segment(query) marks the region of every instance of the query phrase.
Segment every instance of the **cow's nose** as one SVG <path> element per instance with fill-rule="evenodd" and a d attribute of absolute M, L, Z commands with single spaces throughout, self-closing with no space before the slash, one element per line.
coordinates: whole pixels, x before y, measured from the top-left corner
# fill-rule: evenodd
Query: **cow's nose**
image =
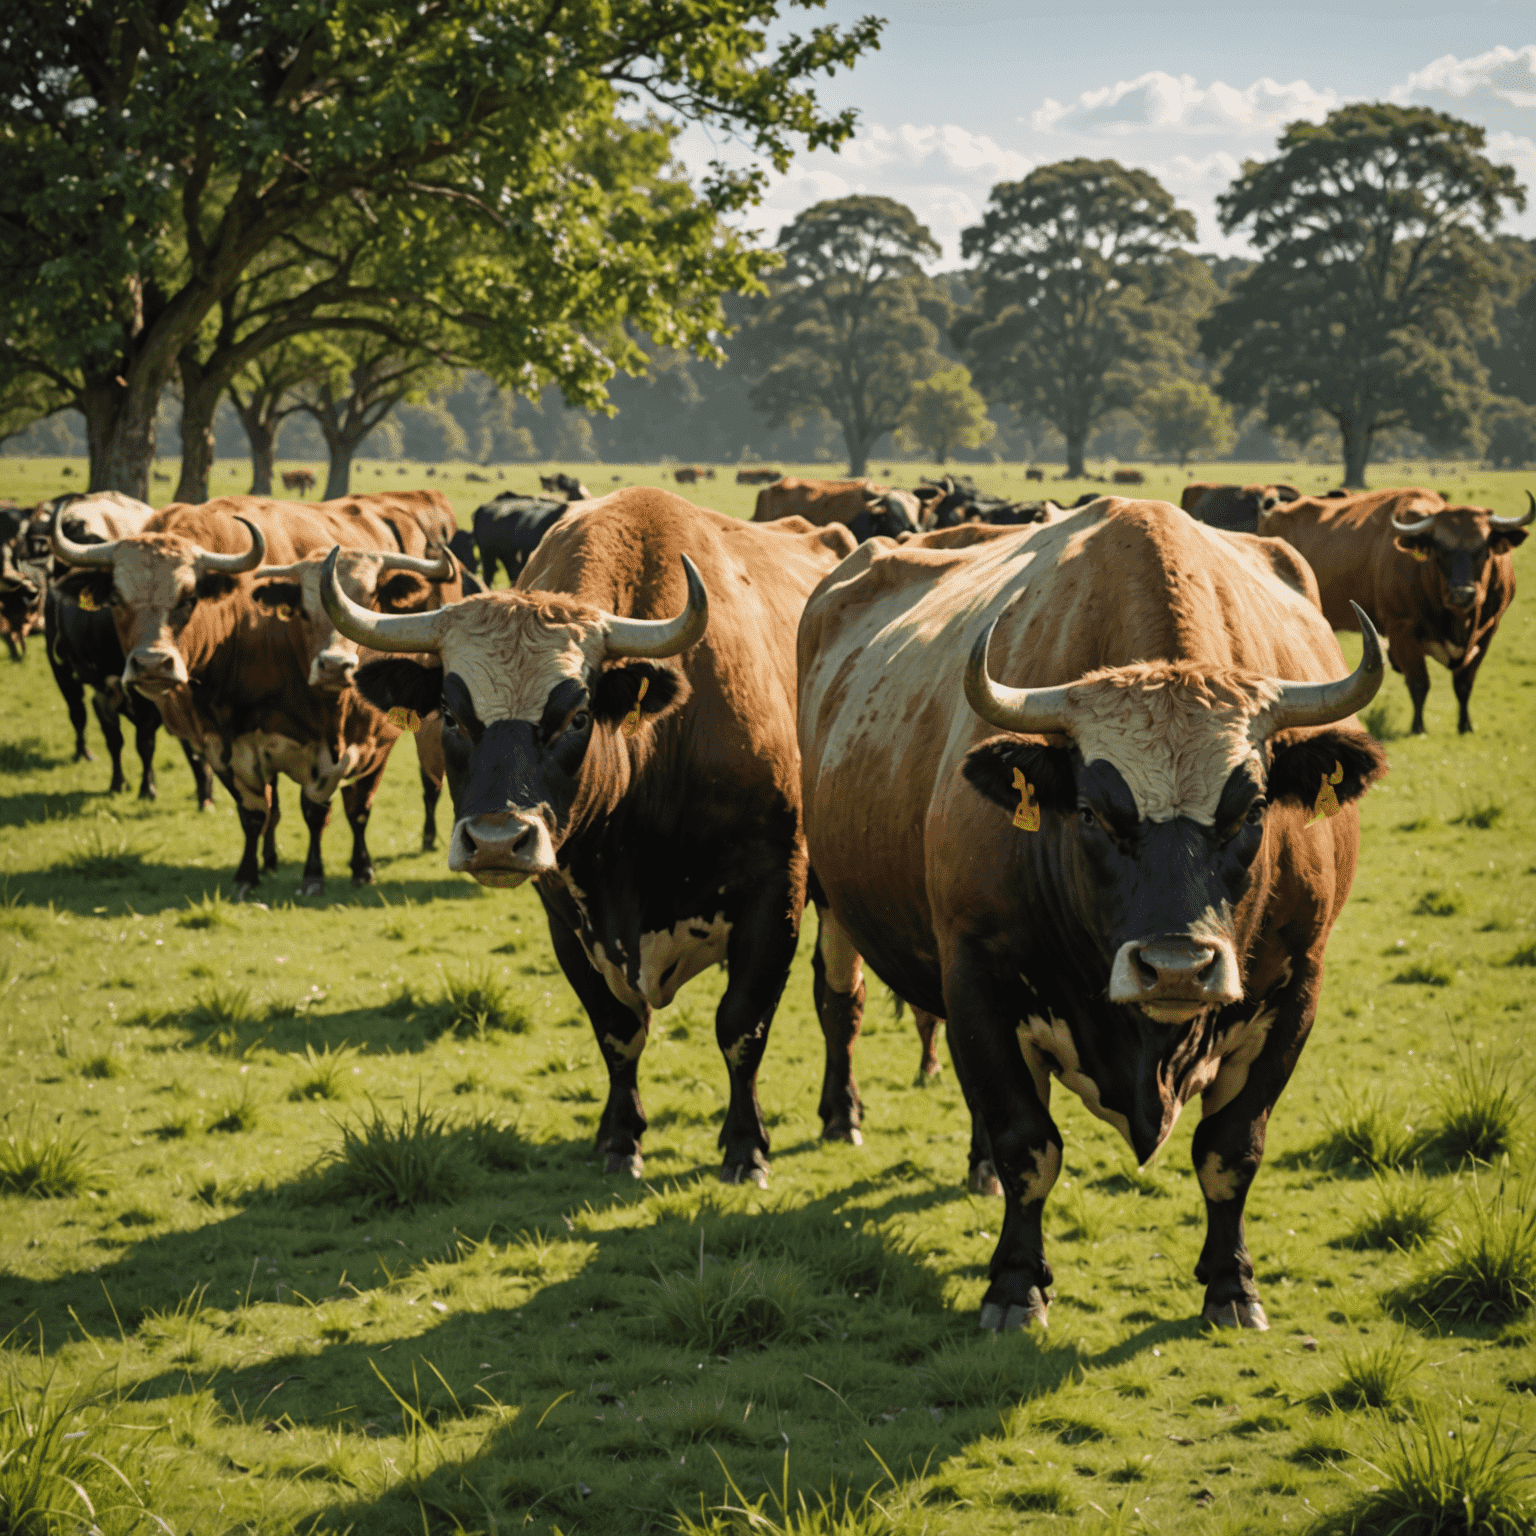
<path fill-rule="evenodd" d="M 1451 606 L 1458 608 L 1466 608 L 1472 606 L 1476 597 L 1476 588 L 1472 586 L 1458 586 L 1451 589 L 1448 596 L 1448 601 Z"/>
<path fill-rule="evenodd" d="M 126 659 L 122 676 L 125 685 L 170 685 L 187 679 L 178 651 L 146 648 L 133 651 Z"/>
<path fill-rule="evenodd" d="M 555 868 L 554 850 L 548 827 L 541 816 L 505 810 L 461 819 L 456 825 L 450 851 L 450 869 L 470 871 L 485 884 L 506 884 L 511 876 L 519 880 L 532 875 L 550 872 Z"/>
<path fill-rule="evenodd" d="M 1235 954 L 1230 945 L 1216 938 L 1165 935 L 1122 945 L 1111 972 L 1110 1000 L 1141 1005 L 1154 1018 L 1173 1023 L 1199 1009 L 1237 1000 L 1241 995 Z"/>
<path fill-rule="evenodd" d="M 339 690 L 348 687 L 357 664 L 357 656 L 346 652 L 323 651 L 316 657 L 311 669 L 311 685 L 327 690 Z"/>

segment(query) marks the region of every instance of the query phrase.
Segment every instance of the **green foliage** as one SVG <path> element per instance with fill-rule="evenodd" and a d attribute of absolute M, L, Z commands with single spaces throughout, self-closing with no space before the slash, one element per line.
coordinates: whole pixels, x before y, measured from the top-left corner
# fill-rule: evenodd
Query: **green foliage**
<path fill-rule="evenodd" d="M 176 916 L 177 927 L 193 930 L 205 930 L 237 927 L 237 922 L 232 905 L 224 901 L 221 891 L 216 890 L 210 894 L 205 892 L 198 903 L 188 902 L 186 910 Z"/>
<path fill-rule="evenodd" d="M 1426 108 L 1361 103 L 1336 109 L 1320 124 L 1300 120 L 1286 129 L 1274 159 L 1251 162 L 1218 203 L 1224 231 L 1244 230 L 1263 258 L 1256 268 L 1233 281 L 1229 294 L 1200 327 L 1206 355 L 1222 361 L 1221 392 L 1242 407 L 1263 406 L 1269 426 L 1300 440 L 1311 436 L 1318 412 L 1333 420 L 1340 432 L 1346 486 L 1362 486 L 1374 436 L 1403 426 L 1443 442 L 1465 439 L 1475 428 L 1482 401 L 1476 340 L 1491 321 L 1490 286 L 1498 271 L 1491 237 L 1505 209 L 1524 209 L 1525 195 L 1512 168 L 1486 158 L 1484 129 Z"/>
<path fill-rule="evenodd" d="M 1392 977 L 1393 982 L 1398 984 L 1442 987 L 1450 985 L 1455 979 L 1454 973 L 1448 963 L 1438 960 L 1428 960 L 1408 965 Z"/>
<path fill-rule="evenodd" d="M 701 1230 L 696 1271 L 660 1276 L 643 1305 L 645 1315 L 657 1324 L 661 1337 L 695 1350 L 717 1353 L 730 1349 L 812 1337 L 821 1329 L 814 1315 L 815 1294 L 808 1273 L 793 1261 L 774 1261 L 758 1256 L 722 1261 L 706 1257 Z"/>
<path fill-rule="evenodd" d="M 1181 316 L 1171 290 L 1177 248 L 1194 238 L 1195 223 L 1150 173 L 1106 160 L 1073 159 L 1038 168 L 1023 180 L 994 186 L 982 222 L 964 231 L 962 251 L 976 263 L 982 303 L 955 326 L 955 341 L 966 351 L 983 394 L 1054 423 L 1067 440 L 1068 475 L 1081 477 L 1088 432 L 1109 411 L 1132 400 L 1139 365 L 1171 359 Z"/>
<path fill-rule="evenodd" d="M 1505 814 L 1506 808 L 1502 801 L 1490 797 L 1475 802 L 1468 806 L 1453 818 L 1454 823 L 1471 827 L 1478 830 L 1488 830 L 1494 827 Z"/>
<path fill-rule="evenodd" d="M 456 976 L 445 976 L 442 990 L 431 1008 L 430 1030 L 435 1035 L 450 1034 L 461 1037 L 483 1038 L 488 1031 L 504 1031 L 515 1034 L 527 1033 L 531 1027 L 531 1019 L 526 1009 L 513 1001 L 509 987 L 496 979 L 488 966 L 478 971 Z"/>
<path fill-rule="evenodd" d="M 1392 1107 L 1384 1094 L 1363 1093 L 1357 1098 L 1343 1097 L 1328 1111 L 1326 1134 L 1312 1149 L 1311 1158 L 1321 1168 L 1342 1168 L 1361 1166 L 1376 1170 L 1400 1169 L 1420 1160 L 1425 1146 L 1425 1134 L 1404 1123 L 1401 1111 Z"/>
<path fill-rule="evenodd" d="M 897 427 L 919 381 L 940 371 L 939 323 L 948 323 L 949 301 L 922 272 L 920 263 L 938 256 L 940 247 L 907 207 L 887 197 L 855 196 L 816 203 L 784 227 L 776 244 L 784 267 L 771 281 L 769 298 L 757 313 L 741 345 L 748 365 L 757 373 L 751 400 L 773 423 L 799 423 L 816 411 L 826 412 L 842 431 L 852 475 L 863 475 L 875 441 Z"/>
<path fill-rule="evenodd" d="M 1358 1457 L 1362 1471 L 1349 1474 L 1359 1490 L 1343 1508 L 1312 1524 L 1309 1536 L 1502 1536 L 1526 1536 L 1536 1518 L 1536 1490 L 1529 1447 L 1517 1436 L 1460 1422 L 1452 1428 L 1435 1419 L 1423 1424 L 1407 1423 L 1383 1430 L 1377 1436 L 1379 1447 L 1372 1457 Z"/>
<path fill-rule="evenodd" d="M 8 1134 L 0 1144 L 0 1193 L 22 1195 L 40 1199 L 64 1198 L 79 1194 L 92 1187 L 97 1177 L 93 1158 L 88 1155 L 83 1137 L 66 1137 L 61 1132 L 43 1137 L 29 1134 Z"/>
<path fill-rule="evenodd" d="M 1236 437 L 1230 410 L 1207 384 L 1187 379 L 1174 379 L 1142 393 L 1134 402 L 1135 413 L 1146 426 L 1154 449 L 1161 454 L 1175 456 L 1182 470 L 1191 457 L 1219 457 L 1230 448 Z"/>
<path fill-rule="evenodd" d="M 1404 1329 L 1384 1341 L 1344 1350 L 1341 1354 L 1341 1377 L 1326 1395 L 1332 1402 L 1346 1409 L 1370 1408 L 1379 1410 L 1396 1407 L 1407 1397 L 1410 1383 L 1421 1362 L 1411 1346 L 1408 1331 Z"/>
<path fill-rule="evenodd" d="M 1536 406 L 1519 400 L 1497 399 L 1482 414 L 1482 429 L 1487 444 L 1485 452 L 1489 463 L 1500 467 L 1519 468 L 1536 462 Z"/>
<path fill-rule="evenodd" d="M 827 1494 L 814 1494 L 809 1502 L 802 1490 L 791 1497 L 789 1490 L 789 1457 L 786 1451 L 780 1489 L 750 1500 L 722 1461 L 721 1465 L 732 1502 L 707 1507 L 701 1494 L 698 1518 L 679 1512 L 675 1529 L 683 1536 L 897 1536 L 908 1528 L 895 1489 L 885 1497 L 880 1483 L 855 1497 L 850 1487 L 839 1490 L 834 1479 Z"/>
<path fill-rule="evenodd" d="M 1449 1160 L 1491 1163 L 1512 1152 L 1519 1120 L 1528 1094 L 1516 1080 L 1513 1063 L 1489 1053 L 1480 1056 L 1469 1046 L 1459 1056 L 1449 1085 L 1441 1090 L 1436 1140 L 1439 1148 Z"/>
<path fill-rule="evenodd" d="M 259 1115 L 248 1080 L 243 1086 L 239 1097 L 227 1101 L 222 1105 L 218 1116 L 209 1126 L 209 1131 L 229 1134 L 249 1132 L 257 1126 Z"/>
<path fill-rule="evenodd" d="M 919 450 L 942 466 L 955 448 L 977 448 L 995 437 L 996 425 L 988 419 L 986 402 L 971 386 L 970 371 L 958 364 L 916 384 L 899 420 L 895 438 L 899 445 Z"/>
<path fill-rule="evenodd" d="M 311 1043 L 307 1042 L 302 1053 L 291 1053 L 291 1057 L 300 1067 L 302 1075 L 288 1093 L 289 1102 L 300 1102 L 312 1100 L 335 1100 L 343 1097 L 356 1053 L 343 1042 L 334 1048 L 327 1042 L 318 1053 Z"/>
<path fill-rule="evenodd" d="M 1448 1201 L 1419 1175 L 1385 1178 L 1379 1172 L 1367 1212 L 1351 1228 L 1346 1240 L 1349 1246 L 1360 1248 L 1396 1248 L 1406 1250 L 1420 1246 L 1436 1233 L 1446 1211 Z"/>
<path fill-rule="evenodd" d="M 1464 903 L 1463 898 L 1455 893 L 1436 889 L 1425 892 L 1418 900 L 1413 909 L 1414 914 L 1442 917 L 1454 916 L 1463 909 Z"/>

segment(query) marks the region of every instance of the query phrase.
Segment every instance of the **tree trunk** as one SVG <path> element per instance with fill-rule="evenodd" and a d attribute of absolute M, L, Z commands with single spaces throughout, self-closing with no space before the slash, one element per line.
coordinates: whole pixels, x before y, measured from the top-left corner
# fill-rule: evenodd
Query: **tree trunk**
<path fill-rule="evenodd" d="M 249 495 L 272 496 L 276 432 L 274 426 L 264 419 L 259 409 L 240 410 L 236 407 L 249 441 L 252 465 L 252 480 Z"/>
<path fill-rule="evenodd" d="M 143 380 L 130 387 L 117 383 L 118 376 L 90 381 L 82 392 L 78 405 L 86 419 L 86 432 L 90 462 L 88 490 L 93 491 L 115 490 L 147 502 L 155 444 L 155 414 L 159 390 Z"/>
<path fill-rule="evenodd" d="M 1085 474 L 1084 455 L 1086 440 L 1086 428 L 1077 428 L 1066 432 L 1066 448 L 1067 456 L 1066 477 L 1070 479 L 1083 478 Z"/>
<path fill-rule="evenodd" d="M 182 453 L 180 477 L 176 492 L 177 501 L 199 505 L 209 499 L 209 480 L 215 457 L 213 420 L 226 380 L 215 377 L 187 357 L 180 361 L 183 401 L 181 420 Z"/>
<path fill-rule="evenodd" d="M 329 465 L 324 498 L 328 500 L 348 496 L 350 487 L 350 473 L 353 456 L 360 442 L 344 435 L 328 442 Z"/>
<path fill-rule="evenodd" d="M 1339 421 L 1343 449 L 1344 465 L 1344 486 L 1349 489 L 1362 491 L 1365 487 L 1365 473 L 1369 459 L 1373 430 L 1346 416 Z"/>

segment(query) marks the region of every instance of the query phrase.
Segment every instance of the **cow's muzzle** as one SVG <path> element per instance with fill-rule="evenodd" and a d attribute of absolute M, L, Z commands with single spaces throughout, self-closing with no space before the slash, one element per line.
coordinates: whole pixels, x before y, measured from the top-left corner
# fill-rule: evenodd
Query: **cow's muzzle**
<path fill-rule="evenodd" d="M 1183 1024 L 1205 1009 L 1237 1001 L 1242 996 L 1235 949 L 1227 940 L 1212 936 L 1165 935 L 1123 944 L 1116 955 L 1110 976 L 1109 997 L 1114 1002 L 1137 1006 L 1156 1023 Z"/>
<path fill-rule="evenodd" d="M 311 686 L 327 692 L 340 692 L 349 686 L 359 660 L 355 653 L 328 649 L 319 653 L 311 663 L 309 681 Z"/>
<path fill-rule="evenodd" d="M 449 869 L 470 873 L 484 886 L 513 887 L 533 876 L 553 872 L 556 867 L 553 843 L 547 824 L 540 815 L 507 810 L 459 819 L 455 824 L 449 851 Z"/>
<path fill-rule="evenodd" d="M 1460 610 L 1471 608 L 1475 604 L 1477 595 L 1477 587 L 1473 586 L 1457 586 L 1449 588 L 1446 600 L 1448 606 Z"/>
<path fill-rule="evenodd" d="M 190 680 L 181 652 L 173 647 L 150 646 L 137 649 L 130 653 L 125 662 L 122 678 L 124 686 L 133 688 L 146 697 L 153 699 Z"/>

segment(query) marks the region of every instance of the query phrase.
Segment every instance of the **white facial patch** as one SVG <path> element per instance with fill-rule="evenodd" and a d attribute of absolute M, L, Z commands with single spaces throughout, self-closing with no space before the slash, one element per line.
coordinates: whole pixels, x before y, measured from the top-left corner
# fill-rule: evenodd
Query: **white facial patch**
<path fill-rule="evenodd" d="M 161 641 L 167 650 L 176 648 L 169 630 L 169 615 L 185 595 L 195 589 L 197 580 L 197 548 L 171 535 L 148 535 L 118 544 L 113 560 L 113 590 L 133 617 L 129 650 Z"/>
<path fill-rule="evenodd" d="M 594 612 L 583 613 L 578 604 L 561 604 L 556 618 L 518 592 L 479 593 L 443 611 L 438 634 L 444 673 L 457 673 L 469 690 L 476 714 L 484 726 L 503 720 L 538 722 L 552 690 L 566 678 L 582 683 L 602 661 L 607 647 L 603 620 Z"/>
<path fill-rule="evenodd" d="M 1085 763 L 1103 760 L 1118 770 L 1131 792 L 1140 818 L 1159 823 L 1183 816 L 1206 826 L 1213 825 L 1220 797 L 1234 768 L 1253 760 L 1263 780 L 1260 748 L 1269 731 L 1268 708 L 1280 695 L 1274 682 L 1244 674 L 1214 675 L 1175 663 L 1143 663 L 1091 675 L 1069 690 L 1070 730 Z"/>

